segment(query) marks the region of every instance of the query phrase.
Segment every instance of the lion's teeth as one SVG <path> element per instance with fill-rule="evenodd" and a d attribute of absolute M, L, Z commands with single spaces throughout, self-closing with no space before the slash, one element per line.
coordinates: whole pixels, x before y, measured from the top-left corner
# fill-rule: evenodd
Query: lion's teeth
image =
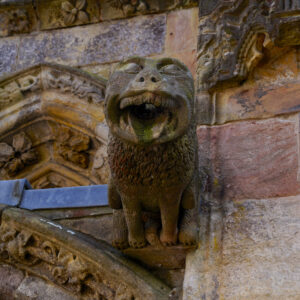
<path fill-rule="evenodd" d="M 124 120 L 124 118 L 125 117 L 121 116 L 120 121 L 120 128 L 123 130 L 125 130 L 127 126 Z"/>
<path fill-rule="evenodd" d="M 124 99 L 120 102 L 120 109 L 124 109 L 128 104 L 130 101 L 130 99 L 126 98 Z"/>
<path fill-rule="evenodd" d="M 161 106 L 161 98 L 162 97 L 158 96 L 155 98 L 155 102 L 153 104 L 157 107 Z"/>
<path fill-rule="evenodd" d="M 138 98 L 135 104 L 138 105 L 144 104 L 142 103 L 144 102 L 142 98 Z"/>

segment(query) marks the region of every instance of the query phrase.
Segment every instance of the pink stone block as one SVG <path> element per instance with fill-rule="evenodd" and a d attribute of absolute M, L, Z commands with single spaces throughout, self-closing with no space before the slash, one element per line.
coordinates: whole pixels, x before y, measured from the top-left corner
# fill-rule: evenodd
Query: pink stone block
<path fill-rule="evenodd" d="M 298 143 L 297 124 L 295 120 L 277 119 L 246 121 L 217 126 L 200 126 L 197 131 L 199 143 L 200 168 L 205 168 L 209 174 L 209 179 L 207 190 L 212 192 L 217 196 L 228 199 L 235 199 L 280 197 L 299 193 L 300 189 L 297 179 L 298 171 Z"/>
<path fill-rule="evenodd" d="M 198 21 L 198 8 L 192 8 L 188 9 L 179 10 L 169 13 L 167 17 L 167 32 L 165 49 L 167 53 L 180 52 L 190 50 L 197 49 L 197 43 Z"/>

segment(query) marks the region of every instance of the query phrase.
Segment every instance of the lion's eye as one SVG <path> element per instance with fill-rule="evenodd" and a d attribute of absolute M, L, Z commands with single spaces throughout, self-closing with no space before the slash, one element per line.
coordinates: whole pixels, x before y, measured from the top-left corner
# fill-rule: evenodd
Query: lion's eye
<path fill-rule="evenodd" d="M 160 72 L 168 75 L 176 75 L 182 72 L 183 70 L 177 66 L 173 64 L 168 65 L 164 66 L 160 69 Z"/>
<path fill-rule="evenodd" d="M 133 63 L 129 63 L 125 65 L 121 68 L 121 71 L 124 71 L 131 74 L 135 74 L 139 73 L 142 69 L 142 65 L 141 67 L 139 64 Z"/>

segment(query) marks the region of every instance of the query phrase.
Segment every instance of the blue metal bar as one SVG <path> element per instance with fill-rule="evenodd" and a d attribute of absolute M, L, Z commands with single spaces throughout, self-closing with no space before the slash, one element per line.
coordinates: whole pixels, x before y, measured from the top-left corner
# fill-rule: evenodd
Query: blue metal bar
<path fill-rule="evenodd" d="M 20 179 L 16 180 L 6 180 L 0 181 L 0 204 L 4 204 L 12 206 L 18 206 L 22 200 L 22 197 L 25 189 L 31 189 L 31 187 L 29 183 L 26 179 Z"/>
<path fill-rule="evenodd" d="M 98 185 L 73 187 L 33 190 L 26 179 L 20 179 L 18 180 L 0 181 L 0 204 L 4 204 L 32 210 L 43 209 L 74 208 L 81 208 L 107 206 L 108 205 L 107 190 L 107 185 Z"/>
<path fill-rule="evenodd" d="M 44 209 L 67 208 L 89 207 L 102 206 L 108 206 L 107 193 L 107 185 L 96 185 L 94 186 L 86 186 L 74 187 L 58 188 L 35 190 L 28 190 L 24 191 L 23 198 L 21 202 L 20 208 L 24 208 L 32 210 L 37 209 Z"/>

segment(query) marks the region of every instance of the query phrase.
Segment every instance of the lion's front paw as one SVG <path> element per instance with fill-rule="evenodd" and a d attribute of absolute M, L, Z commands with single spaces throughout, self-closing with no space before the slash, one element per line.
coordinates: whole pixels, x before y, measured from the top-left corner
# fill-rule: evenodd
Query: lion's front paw
<path fill-rule="evenodd" d="M 184 245 L 187 246 L 189 246 L 196 245 L 197 241 L 197 228 L 194 224 L 194 227 L 192 224 L 189 226 L 184 226 L 179 232 L 179 242 Z"/>
<path fill-rule="evenodd" d="M 176 245 L 177 241 L 177 231 L 172 234 L 168 233 L 164 233 L 163 230 L 160 235 L 160 239 L 161 243 L 165 246 L 169 246 Z"/>
<path fill-rule="evenodd" d="M 114 247 L 121 250 L 124 249 L 128 248 L 129 246 L 127 239 L 116 239 L 112 241 L 112 243 L 113 247 Z"/>
<path fill-rule="evenodd" d="M 129 239 L 129 245 L 133 248 L 141 248 L 145 247 L 146 243 L 146 241 L 145 237 L 134 237 L 130 236 Z"/>

